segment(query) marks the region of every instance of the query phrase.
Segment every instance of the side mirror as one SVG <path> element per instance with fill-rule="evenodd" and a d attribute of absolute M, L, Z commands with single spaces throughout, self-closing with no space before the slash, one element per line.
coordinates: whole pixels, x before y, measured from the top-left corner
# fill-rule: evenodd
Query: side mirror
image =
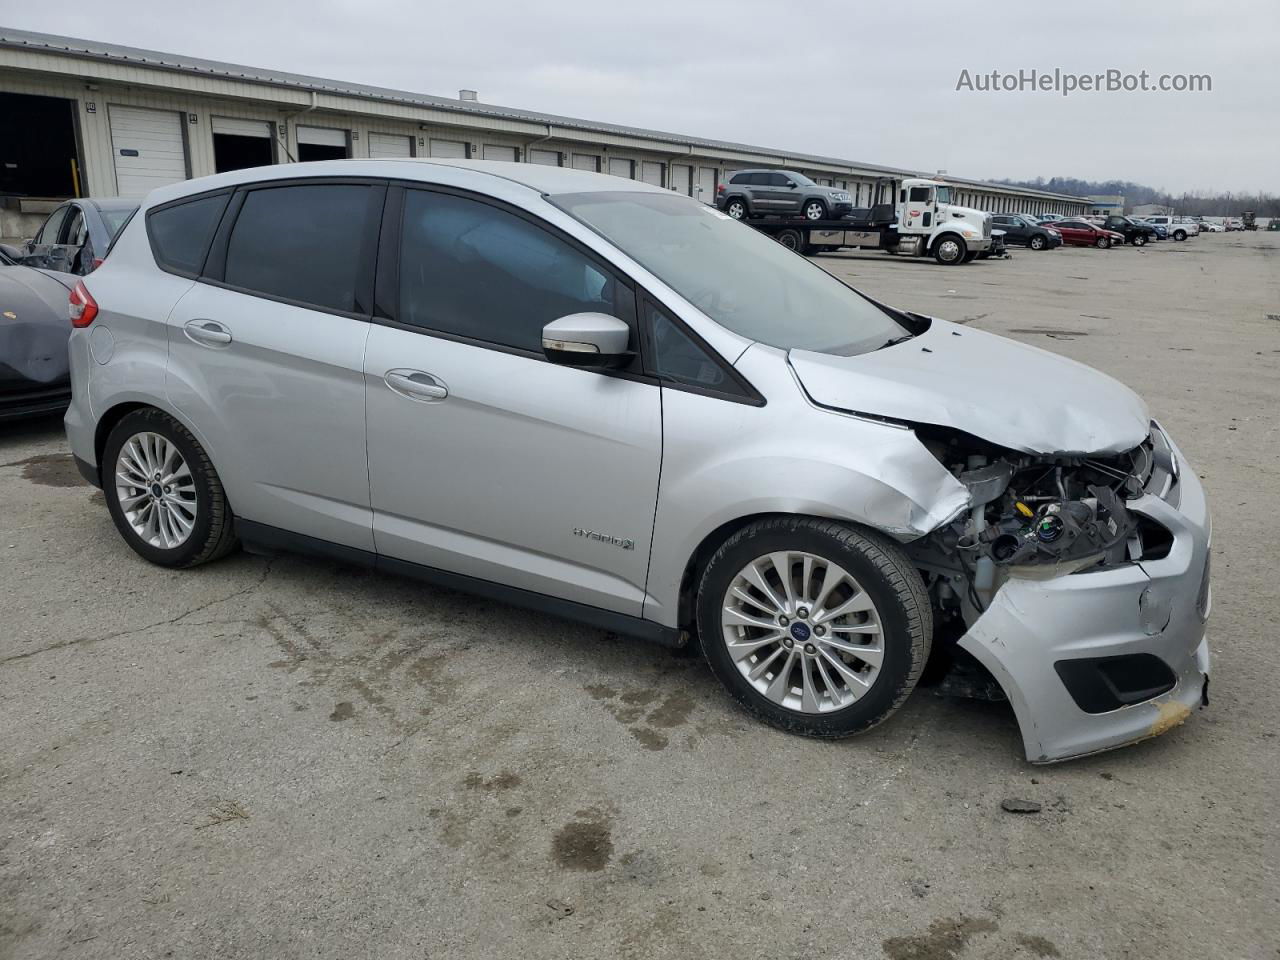
<path fill-rule="evenodd" d="M 793 181 L 789 181 L 787 185 L 789 189 L 796 189 L 798 185 Z"/>
<path fill-rule="evenodd" d="M 595 369 L 614 368 L 625 365 L 633 356 L 628 349 L 630 329 L 626 323 L 615 317 L 597 312 L 586 312 L 564 316 L 545 325 L 542 332 L 543 353 L 550 362 L 564 365 Z"/>

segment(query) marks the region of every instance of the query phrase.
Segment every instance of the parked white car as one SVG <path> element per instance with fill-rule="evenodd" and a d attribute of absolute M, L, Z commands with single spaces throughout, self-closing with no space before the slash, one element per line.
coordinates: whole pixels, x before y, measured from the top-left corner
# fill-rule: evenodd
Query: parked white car
<path fill-rule="evenodd" d="M 1184 217 L 1160 216 L 1151 216 L 1145 221 L 1155 226 L 1162 226 L 1166 228 L 1169 238 L 1179 241 L 1184 241 L 1188 238 L 1198 236 L 1201 227 L 1196 222 Z"/>

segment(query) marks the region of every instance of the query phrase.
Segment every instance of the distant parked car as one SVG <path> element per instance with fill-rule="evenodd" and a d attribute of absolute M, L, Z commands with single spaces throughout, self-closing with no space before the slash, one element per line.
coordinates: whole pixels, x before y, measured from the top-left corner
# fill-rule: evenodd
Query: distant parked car
<path fill-rule="evenodd" d="M 0 269 L 0 421 L 59 412 L 67 407 L 70 400 L 70 388 L 67 340 L 71 329 L 68 317 L 68 297 L 76 281 L 72 276 L 15 265 L 2 265 Z"/>
<path fill-rule="evenodd" d="M 1050 222 L 1056 222 L 1065 219 L 1062 215 L 1052 214 L 1041 214 L 1036 217 L 1041 223 Z"/>
<path fill-rule="evenodd" d="M 1104 249 L 1123 244 L 1124 238 L 1122 234 L 1099 227 L 1081 218 L 1058 221 L 1054 223 L 1054 228 L 1059 231 L 1065 244 L 1079 246 L 1093 246 Z"/>
<path fill-rule="evenodd" d="M 1240 220 L 1233 218 L 1226 218 L 1223 224 L 1225 232 L 1232 232 L 1243 231 L 1244 227 Z"/>
<path fill-rule="evenodd" d="M 1187 218 L 1179 218 L 1168 216 L 1154 216 L 1147 219 L 1154 225 L 1164 226 L 1167 230 L 1170 237 L 1177 241 L 1184 241 L 1189 237 L 1197 236 L 1200 232 L 1199 225 Z"/>
<path fill-rule="evenodd" d="M 138 207 L 138 201 L 118 198 L 73 199 L 57 207 L 48 217 L 34 238 L 27 240 L 17 251 L 16 259 L 21 265 L 81 275 L 89 274 L 105 254 L 112 240 Z"/>
<path fill-rule="evenodd" d="M 727 184 L 722 184 L 717 188 L 716 206 L 732 218 L 739 219 L 769 215 L 801 216 L 808 220 L 823 220 L 844 215 L 853 209 L 851 197 L 847 190 L 819 185 L 805 175 L 791 171 L 765 170 L 743 170 L 734 173 Z"/>
<path fill-rule="evenodd" d="M 1221 224 L 1205 220 L 1201 220 L 1199 225 L 1201 232 L 1211 232 L 1209 233 L 1225 232 L 1225 227 Z"/>
<path fill-rule="evenodd" d="M 993 216 L 993 227 L 1004 232 L 1004 243 L 1012 245 L 1022 245 L 1034 250 L 1054 249 L 1062 244 L 1062 235 L 1054 228 L 1041 223 L 1026 215 L 1014 214 L 1001 214 Z"/>
<path fill-rule="evenodd" d="M 1135 246 L 1144 246 L 1148 241 L 1156 239 L 1156 231 L 1151 225 L 1133 220 L 1132 218 L 1118 215 L 1107 216 L 1101 225 L 1106 229 L 1119 233 L 1123 236 L 1125 241 Z"/>

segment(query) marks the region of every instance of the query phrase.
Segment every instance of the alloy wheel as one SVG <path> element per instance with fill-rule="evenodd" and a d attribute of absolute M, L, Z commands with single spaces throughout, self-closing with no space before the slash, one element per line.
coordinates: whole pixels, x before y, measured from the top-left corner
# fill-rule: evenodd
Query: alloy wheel
<path fill-rule="evenodd" d="M 721 614 L 722 639 L 738 671 L 758 692 L 779 706 L 806 714 L 829 713 L 850 706 L 864 696 L 875 684 L 885 657 L 881 617 L 872 598 L 847 570 L 822 556 L 806 552 L 784 551 L 762 555 L 741 569 L 731 581 L 723 600 Z"/>
<path fill-rule="evenodd" d="M 186 543 L 194 528 L 198 509 L 195 479 L 184 457 L 173 442 L 158 433 L 143 432 L 132 435 L 121 447 L 115 465 L 115 490 L 121 512 L 133 532 L 148 545 L 163 549 L 173 549 Z"/>

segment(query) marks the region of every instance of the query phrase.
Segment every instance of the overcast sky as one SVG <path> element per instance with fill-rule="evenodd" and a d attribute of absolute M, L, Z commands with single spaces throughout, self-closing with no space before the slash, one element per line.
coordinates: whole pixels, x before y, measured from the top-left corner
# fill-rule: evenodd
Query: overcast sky
<path fill-rule="evenodd" d="M 469 86 L 491 103 L 846 158 L 981 178 L 1052 176 L 1129 180 L 1171 190 L 1280 191 L 1280 4 L 1273 0 L 1187 0 L 996 4 L 930 4 L 765 0 L 643 0 L 637 3 L 555 0 L 301 0 L 220 0 L 196 4 L 118 0 L 93 4 L 18 4 L 5 0 L 3 19 L 10 26 L 441 95 Z M 1210 74 L 1211 93 L 957 93 L 960 74 L 1058 69 L 1083 74 L 1106 71 Z"/>

